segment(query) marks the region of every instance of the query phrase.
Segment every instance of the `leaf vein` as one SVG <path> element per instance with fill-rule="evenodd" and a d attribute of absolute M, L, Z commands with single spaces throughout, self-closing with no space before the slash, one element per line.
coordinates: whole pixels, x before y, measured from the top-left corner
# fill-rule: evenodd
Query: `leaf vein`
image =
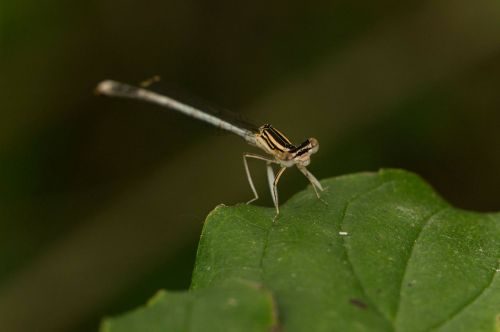
<path fill-rule="evenodd" d="M 499 260 L 496 267 L 493 271 L 491 278 L 488 284 L 475 296 L 469 301 L 459 308 L 452 314 L 446 319 L 439 323 L 429 329 L 429 332 L 434 331 L 444 326 L 459 315 L 469 307 L 475 303 L 484 293 L 487 290 L 491 287 L 499 270 L 500 266 L 500 260 Z"/>
<path fill-rule="evenodd" d="M 376 302 L 369 297 L 360 279 L 355 270 L 354 265 L 351 260 L 348 248 L 346 245 L 346 241 L 344 237 L 341 237 L 342 244 L 344 248 L 346 254 L 347 262 L 352 272 L 355 279 L 358 283 L 361 292 L 363 297 L 367 299 L 369 303 L 371 303 L 377 314 L 389 323 L 389 325 L 392 325 L 390 319 L 386 317 L 377 305 Z M 342 230 L 343 223 L 344 223 L 347 211 L 350 205 L 362 197 L 380 189 L 385 186 L 396 182 L 396 180 L 392 180 L 390 181 L 384 182 L 378 185 L 363 193 L 356 195 L 349 200 L 346 204 L 342 213 L 339 225 Z"/>
<path fill-rule="evenodd" d="M 273 227 L 273 224 L 270 224 L 267 230 L 264 244 L 260 258 L 259 265 L 260 270 L 261 274 L 261 281 L 263 281 L 264 277 L 263 278 L 264 272 L 263 264 L 264 260 L 265 256 L 266 256 L 269 242 L 271 231 Z"/>
<path fill-rule="evenodd" d="M 425 218 L 421 228 L 412 244 L 408 258 L 405 264 L 404 270 L 399 289 L 399 299 L 397 305 L 396 313 L 394 317 L 394 322 L 397 327 L 396 323 L 398 320 L 402 295 L 403 287 L 408 271 L 409 264 L 413 257 L 415 252 L 416 244 L 424 232 L 424 229 L 429 225 L 430 221 L 438 215 L 445 211 L 449 209 L 447 206 L 438 209 Z"/>

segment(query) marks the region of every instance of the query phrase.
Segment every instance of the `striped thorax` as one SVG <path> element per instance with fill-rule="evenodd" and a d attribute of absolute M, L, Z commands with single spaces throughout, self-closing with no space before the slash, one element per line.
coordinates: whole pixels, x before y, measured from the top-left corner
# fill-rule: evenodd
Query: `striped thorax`
<path fill-rule="evenodd" d="M 295 165 L 306 166 L 310 164 L 310 156 L 318 151 L 319 147 L 318 141 L 314 138 L 309 138 L 301 144 L 297 146 L 292 144 L 289 139 L 276 129 L 269 124 L 265 124 L 259 128 L 256 134 L 256 145 L 267 153 L 274 156 L 277 162 L 284 167 L 291 167 Z"/>

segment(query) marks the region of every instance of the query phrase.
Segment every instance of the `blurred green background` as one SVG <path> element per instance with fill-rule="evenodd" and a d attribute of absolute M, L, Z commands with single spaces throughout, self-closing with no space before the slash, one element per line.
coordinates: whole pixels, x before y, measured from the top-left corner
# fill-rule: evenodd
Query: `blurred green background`
<path fill-rule="evenodd" d="M 234 204 L 251 198 L 240 155 L 253 150 L 237 137 L 223 133 L 181 115 L 146 104 L 94 96 L 93 89 L 100 80 L 110 78 L 136 84 L 157 74 L 163 78 L 153 89 L 201 107 L 233 110 L 258 125 L 270 122 L 297 142 L 314 135 L 322 147 L 309 168 L 319 178 L 386 167 L 400 167 L 419 173 L 449 201 L 461 208 L 483 211 L 500 211 L 500 2 L 493 0 L 378 1 L 250 2 L 181 0 L 167 1 L 1 1 L 0 10 L 0 331 L 95 331 L 102 316 L 117 314 L 142 304 L 158 289 L 187 289 L 204 216 L 219 203 Z M 279 187 L 282 202 L 309 183 L 293 169 L 286 173 Z M 256 161 L 251 166 L 262 199 L 257 204 L 271 207 L 263 165 Z"/>

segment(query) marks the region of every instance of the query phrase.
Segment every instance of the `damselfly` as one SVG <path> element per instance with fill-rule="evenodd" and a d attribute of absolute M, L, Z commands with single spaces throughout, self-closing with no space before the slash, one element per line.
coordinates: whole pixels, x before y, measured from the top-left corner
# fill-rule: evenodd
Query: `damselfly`
<path fill-rule="evenodd" d="M 303 175 L 310 181 L 318 199 L 322 199 L 319 192 L 324 190 L 321 184 L 306 168 L 310 163 L 311 155 L 317 152 L 319 148 L 319 142 L 314 138 L 309 138 L 299 145 L 295 145 L 279 131 L 269 124 L 265 124 L 254 131 L 231 123 L 213 115 L 195 108 L 163 95 L 158 94 L 149 90 L 106 79 L 97 86 L 97 93 L 109 96 L 136 99 L 145 101 L 178 111 L 192 117 L 206 122 L 240 136 L 248 143 L 261 149 L 271 156 L 263 156 L 251 153 L 244 153 L 243 158 L 244 166 L 248 181 L 254 196 L 247 204 L 257 200 L 259 196 L 253 182 L 248 165 L 247 159 L 252 158 L 265 161 L 267 166 L 267 176 L 274 205 L 276 209 L 276 217 L 279 213 L 279 207 L 277 187 L 279 180 L 287 168 L 296 166 Z M 280 168 L 275 175 L 272 164 L 277 164 Z"/>

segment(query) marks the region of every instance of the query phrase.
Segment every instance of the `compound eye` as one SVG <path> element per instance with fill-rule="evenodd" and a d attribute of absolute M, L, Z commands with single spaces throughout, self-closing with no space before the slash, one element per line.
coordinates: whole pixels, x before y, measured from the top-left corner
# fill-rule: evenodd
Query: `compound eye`
<path fill-rule="evenodd" d="M 317 139 L 313 138 L 309 138 L 309 142 L 311 149 L 311 153 L 316 153 L 319 149 L 319 143 Z"/>

